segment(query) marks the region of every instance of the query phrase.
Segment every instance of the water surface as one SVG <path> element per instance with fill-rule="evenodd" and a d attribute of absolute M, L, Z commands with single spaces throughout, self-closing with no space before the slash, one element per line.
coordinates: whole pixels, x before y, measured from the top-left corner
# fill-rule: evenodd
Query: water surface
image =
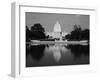
<path fill-rule="evenodd" d="M 56 44 L 51 44 L 53 45 L 36 45 L 26 46 L 26 67 L 30 67 L 43 66 L 51 66 L 66 65 L 72 65 L 85 64 L 89 64 L 89 45 L 73 45 L 69 44 L 71 45 Z"/>

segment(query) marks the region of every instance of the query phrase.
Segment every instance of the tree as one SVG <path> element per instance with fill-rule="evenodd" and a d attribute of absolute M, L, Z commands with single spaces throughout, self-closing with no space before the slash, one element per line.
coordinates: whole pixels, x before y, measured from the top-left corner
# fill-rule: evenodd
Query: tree
<path fill-rule="evenodd" d="M 28 42 L 30 39 L 30 31 L 26 25 L 26 41 Z"/>
<path fill-rule="evenodd" d="M 89 29 L 86 29 L 82 31 L 82 36 L 83 40 L 88 40 L 89 42 Z"/>
<path fill-rule="evenodd" d="M 45 31 L 45 30 L 40 23 L 36 23 L 38 24 L 34 24 L 31 28 L 31 39 L 37 39 L 35 40 L 45 39 L 46 38 Z"/>
<path fill-rule="evenodd" d="M 71 34 L 66 35 L 65 38 L 69 40 L 78 40 L 76 41 L 84 40 L 88 40 L 89 42 L 89 29 L 84 29 L 83 31 L 80 25 L 76 25 L 75 23 L 73 30 L 69 33 Z"/>
<path fill-rule="evenodd" d="M 71 38 L 71 34 L 67 34 L 66 36 L 65 34 L 65 39 L 67 39 L 69 41 Z"/>
<path fill-rule="evenodd" d="M 71 31 L 71 40 L 81 40 L 81 36 L 82 30 L 80 25 L 76 25 L 75 23 L 73 31 Z"/>

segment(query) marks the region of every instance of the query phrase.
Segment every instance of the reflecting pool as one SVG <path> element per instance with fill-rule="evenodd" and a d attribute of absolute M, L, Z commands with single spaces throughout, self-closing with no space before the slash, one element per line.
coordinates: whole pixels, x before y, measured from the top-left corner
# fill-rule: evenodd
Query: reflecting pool
<path fill-rule="evenodd" d="M 35 67 L 39 66 L 37 67 L 42 66 L 51 66 L 66 65 L 78 65 L 85 64 L 89 64 L 89 45 L 80 45 L 74 44 L 76 45 L 71 44 L 67 45 L 59 44 L 43 45 L 43 44 L 41 45 L 30 45 L 26 46 L 26 67 Z"/>

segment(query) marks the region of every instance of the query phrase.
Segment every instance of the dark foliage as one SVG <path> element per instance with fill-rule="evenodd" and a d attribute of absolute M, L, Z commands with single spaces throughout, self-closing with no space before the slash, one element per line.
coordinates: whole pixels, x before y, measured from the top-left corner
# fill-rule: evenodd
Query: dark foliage
<path fill-rule="evenodd" d="M 45 31 L 41 24 L 37 23 L 38 24 L 34 24 L 31 28 L 31 39 L 33 40 L 37 39 L 35 40 L 45 39 L 46 37 L 44 31 L 45 33 Z"/>
<path fill-rule="evenodd" d="M 81 25 L 74 25 L 74 27 L 73 31 L 70 31 L 72 32 L 64 37 L 70 41 L 71 40 L 77 41 L 84 40 L 88 40 L 89 42 L 89 29 L 82 30 L 80 26 Z"/>
<path fill-rule="evenodd" d="M 27 42 L 30 41 L 30 37 L 31 33 L 27 26 L 26 27 L 26 40 Z"/>
<path fill-rule="evenodd" d="M 30 31 L 26 25 L 26 41 L 29 42 L 31 40 L 38 40 L 45 39 L 46 38 L 45 31 L 41 24 L 37 23 L 38 24 L 33 24 L 35 25 L 31 26 L 31 30 Z"/>

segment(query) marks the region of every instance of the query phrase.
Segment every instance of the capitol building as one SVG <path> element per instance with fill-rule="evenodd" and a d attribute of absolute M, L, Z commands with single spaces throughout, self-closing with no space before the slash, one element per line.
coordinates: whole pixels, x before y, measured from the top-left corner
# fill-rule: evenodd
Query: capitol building
<path fill-rule="evenodd" d="M 63 37 L 65 37 L 65 35 L 69 34 L 66 32 L 62 32 L 61 29 L 60 23 L 57 21 L 55 24 L 52 32 L 46 32 L 46 35 L 49 36 L 49 37 L 54 39 L 63 40 Z"/>

